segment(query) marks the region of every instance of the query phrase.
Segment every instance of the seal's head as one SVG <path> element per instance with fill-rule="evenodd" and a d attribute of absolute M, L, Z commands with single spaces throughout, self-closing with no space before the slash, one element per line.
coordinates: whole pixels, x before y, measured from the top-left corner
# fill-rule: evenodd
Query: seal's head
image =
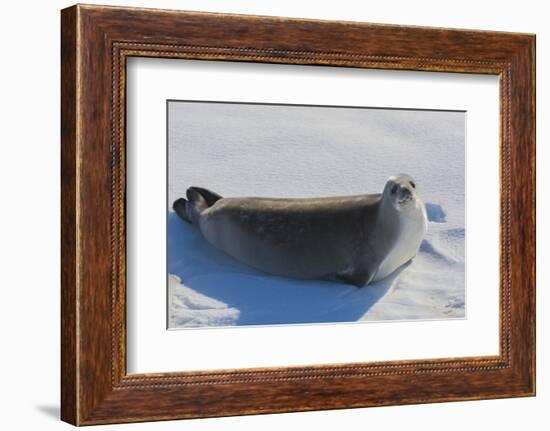
<path fill-rule="evenodd" d="M 386 183 L 383 193 L 383 199 L 391 203 L 394 208 L 399 211 L 406 211 L 416 207 L 417 199 L 416 185 L 414 180 L 408 174 L 399 174 L 389 178 Z"/>

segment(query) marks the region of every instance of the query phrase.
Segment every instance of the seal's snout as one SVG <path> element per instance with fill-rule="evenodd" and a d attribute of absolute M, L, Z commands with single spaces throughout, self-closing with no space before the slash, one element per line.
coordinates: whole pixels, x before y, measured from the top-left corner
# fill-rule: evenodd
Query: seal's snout
<path fill-rule="evenodd" d="M 400 185 L 399 190 L 397 197 L 398 203 L 401 205 L 413 200 L 413 195 L 411 190 L 405 185 Z"/>
<path fill-rule="evenodd" d="M 400 189 L 399 195 L 400 199 L 404 199 L 408 198 L 412 196 L 412 194 L 409 188 L 405 186 L 401 186 Z"/>

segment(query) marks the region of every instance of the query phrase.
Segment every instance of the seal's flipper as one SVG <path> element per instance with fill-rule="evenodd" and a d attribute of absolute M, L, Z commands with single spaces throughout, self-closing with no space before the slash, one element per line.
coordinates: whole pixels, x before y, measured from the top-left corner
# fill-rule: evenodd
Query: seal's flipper
<path fill-rule="evenodd" d="M 357 270 L 352 273 L 348 274 L 339 274 L 335 277 L 339 280 L 347 284 L 351 284 L 356 286 L 360 288 L 366 286 L 371 283 L 374 277 L 374 273 L 370 273 L 366 270 Z"/>
<path fill-rule="evenodd" d="M 188 198 L 192 201 L 197 197 L 197 194 L 201 196 L 206 202 L 209 207 L 222 198 L 222 196 L 210 190 L 204 188 L 196 187 L 190 187 L 187 191 Z"/>
<path fill-rule="evenodd" d="M 176 214 L 185 221 L 192 224 L 193 222 L 189 216 L 187 212 L 187 208 L 188 202 L 185 198 L 180 198 L 173 202 L 172 208 L 176 213 Z"/>
<path fill-rule="evenodd" d="M 192 224 L 198 224 L 198 219 L 201 213 L 223 197 L 207 189 L 196 187 L 188 187 L 186 194 L 188 199 L 180 198 L 173 202 L 173 210 L 185 221 Z"/>

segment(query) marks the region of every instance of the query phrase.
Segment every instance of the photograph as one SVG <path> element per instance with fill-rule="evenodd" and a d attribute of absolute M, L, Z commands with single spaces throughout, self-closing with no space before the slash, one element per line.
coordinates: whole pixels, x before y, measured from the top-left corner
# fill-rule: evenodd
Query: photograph
<path fill-rule="evenodd" d="M 446 319 L 465 318 L 465 240 L 465 143 L 466 111 L 383 107 L 333 106 L 207 101 L 167 100 L 167 325 L 168 329 L 240 326 Z"/>

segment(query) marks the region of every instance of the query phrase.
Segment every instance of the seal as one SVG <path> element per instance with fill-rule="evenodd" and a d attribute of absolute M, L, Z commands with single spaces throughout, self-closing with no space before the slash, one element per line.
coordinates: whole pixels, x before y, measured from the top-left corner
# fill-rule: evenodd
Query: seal
<path fill-rule="evenodd" d="M 243 263 L 269 274 L 301 279 L 316 279 L 335 280 L 361 287 L 385 278 L 414 257 L 427 230 L 427 220 L 425 206 L 417 192 L 415 182 L 409 175 L 402 174 L 389 177 L 381 194 L 370 194 L 350 196 L 294 199 L 250 197 L 225 198 L 209 190 L 198 187 L 191 187 L 186 191 L 187 199 L 181 198 L 173 202 L 173 210 L 186 222 L 196 225 L 209 243 Z"/>

